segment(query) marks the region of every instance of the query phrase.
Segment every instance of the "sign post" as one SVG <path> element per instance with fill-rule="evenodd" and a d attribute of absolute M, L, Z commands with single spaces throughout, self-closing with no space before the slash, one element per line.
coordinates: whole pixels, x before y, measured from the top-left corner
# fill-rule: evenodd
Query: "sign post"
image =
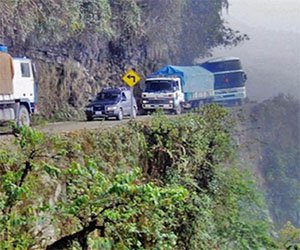
<path fill-rule="evenodd" d="M 141 77 L 132 69 L 130 69 L 122 78 L 123 81 L 130 87 L 131 93 L 131 118 L 135 118 L 133 116 L 134 109 L 133 104 L 133 88 L 141 79 Z"/>

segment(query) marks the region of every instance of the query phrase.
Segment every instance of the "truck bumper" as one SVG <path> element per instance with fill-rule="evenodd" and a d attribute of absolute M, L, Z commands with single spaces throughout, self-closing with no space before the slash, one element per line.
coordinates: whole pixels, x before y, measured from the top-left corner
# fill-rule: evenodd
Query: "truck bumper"
<path fill-rule="evenodd" d="M 174 105 L 172 104 L 142 104 L 142 108 L 145 110 L 152 110 L 159 109 L 168 110 L 172 110 L 174 109 Z"/>

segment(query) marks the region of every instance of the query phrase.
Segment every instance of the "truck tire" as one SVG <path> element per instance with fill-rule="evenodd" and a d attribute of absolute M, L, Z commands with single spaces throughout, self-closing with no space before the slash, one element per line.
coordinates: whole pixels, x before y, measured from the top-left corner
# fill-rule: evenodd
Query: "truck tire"
<path fill-rule="evenodd" d="M 29 126 L 30 124 L 30 117 L 28 109 L 23 105 L 20 105 L 20 107 L 18 113 L 17 121 L 17 125 L 21 127 L 24 126 Z"/>
<path fill-rule="evenodd" d="M 123 111 L 124 110 L 120 109 L 116 118 L 118 119 L 116 120 L 121 120 L 119 121 L 123 120 Z"/>
<path fill-rule="evenodd" d="M 93 121 L 93 116 L 86 116 L 86 120 L 89 121 Z"/>
<path fill-rule="evenodd" d="M 139 110 L 139 115 L 147 115 L 148 112 L 146 110 L 142 109 Z"/>
<path fill-rule="evenodd" d="M 177 107 L 176 108 L 174 111 L 175 114 L 177 115 L 181 114 L 182 110 L 181 109 L 181 105 L 180 105 Z"/>

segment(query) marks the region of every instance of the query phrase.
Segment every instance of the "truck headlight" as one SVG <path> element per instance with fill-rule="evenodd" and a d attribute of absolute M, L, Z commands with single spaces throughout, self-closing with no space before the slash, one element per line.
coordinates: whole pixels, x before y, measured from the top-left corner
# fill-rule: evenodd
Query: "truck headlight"
<path fill-rule="evenodd" d="M 113 111 L 117 109 L 117 107 L 115 106 L 107 106 L 106 109 L 108 111 Z"/>

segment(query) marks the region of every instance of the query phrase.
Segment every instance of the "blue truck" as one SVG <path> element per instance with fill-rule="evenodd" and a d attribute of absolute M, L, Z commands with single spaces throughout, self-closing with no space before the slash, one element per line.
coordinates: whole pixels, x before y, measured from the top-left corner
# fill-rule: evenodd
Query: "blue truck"
<path fill-rule="evenodd" d="M 242 67 L 241 60 L 237 57 L 221 57 L 219 58 L 214 58 L 204 62 L 199 65 L 214 74 L 214 97 L 213 101 L 220 104 L 225 105 L 239 105 L 243 103 L 247 96 L 246 91 L 245 83 L 247 79 L 247 76 Z"/>

